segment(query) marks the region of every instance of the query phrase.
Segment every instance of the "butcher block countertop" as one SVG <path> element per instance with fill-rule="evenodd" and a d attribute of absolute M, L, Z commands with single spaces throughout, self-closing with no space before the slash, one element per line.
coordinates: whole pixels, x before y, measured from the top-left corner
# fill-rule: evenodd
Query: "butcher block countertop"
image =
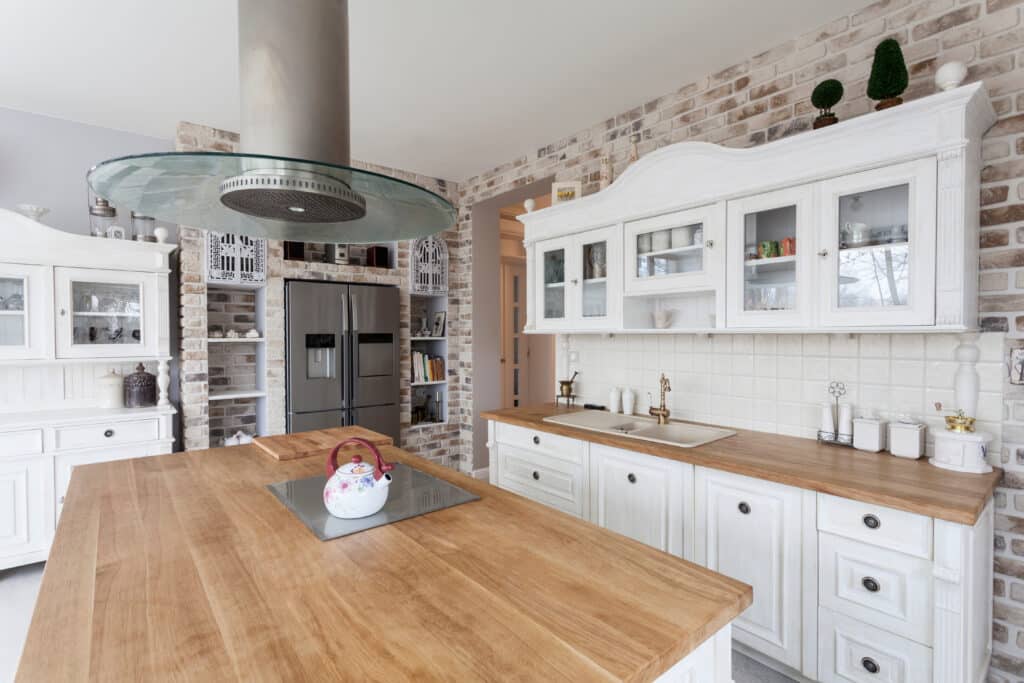
<path fill-rule="evenodd" d="M 822 445 L 813 440 L 738 429 L 736 435 L 694 448 L 685 448 L 547 422 L 543 418 L 582 409 L 542 404 L 533 406 L 482 412 L 483 418 L 606 445 L 754 477 L 869 503 L 877 504 L 966 525 L 975 525 L 1003 474 L 998 468 L 988 474 L 957 473 L 932 466 L 926 459 L 912 460 L 896 457 L 884 452 L 876 454 L 843 447 Z"/>
<path fill-rule="evenodd" d="M 322 543 L 265 488 L 265 484 L 323 473 L 320 457 L 276 462 L 253 444 L 81 466 L 75 468 L 43 580 L 18 675 L 20 681 L 117 680 L 332 680 L 361 681 L 436 680 L 651 681 L 740 614 L 752 601 L 751 587 L 391 447 L 381 448 L 386 459 L 407 464 L 475 493 L 481 500 Z"/>

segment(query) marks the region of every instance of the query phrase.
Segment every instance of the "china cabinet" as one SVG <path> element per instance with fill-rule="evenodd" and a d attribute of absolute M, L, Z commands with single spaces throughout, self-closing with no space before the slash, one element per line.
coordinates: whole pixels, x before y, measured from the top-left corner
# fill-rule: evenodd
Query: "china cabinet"
<path fill-rule="evenodd" d="M 537 245 L 537 266 L 535 273 L 536 310 L 540 311 L 538 322 L 540 328 L 556 329 L 566 325 L 581 329 L 600 329 L 617 326 L 621 317 L 621 300 L 618 295 L 622 289 L 621 250 L 621 231 L 619 225 L 592 230 L 564 238 L 548 240 Z"/>
<path fill-rule="evenodd" d="M 528 280 L 536 306 L 528 314 L 526 332 L 750 332 L 883 331 L 955 332 L 977 329 L 977 300 L 981 139 L 996 118 L 983 84 L 975 83 L 756 147 L 735 150 L 701 142 L 682 142 L 655 150 L 632 164 L 612 185 L 598 193 L 519 216 L 525 227 Z M 583 234 L 621 225 L 621 248 L 607 247 L 607 283 L 584 286 Z"/>
<path fill-rule="evenodd" d="M 168 397 L 170 349 L 169 257 L 175 245 L 100 238 L 63 232 L 9 211 L 0 210 L 0 240 L 6 245 L 0 256 L 0 369 L 13 369 L 0 376 L 0 569 L 45 560 L 74 465 L 165 453 L 172 451 L 174 409 Z M 112 371 L 125 374 L 140 362 L 156 373 L 159 397 L 155 406 L 129 409 L 105 406 L 95 379 Z"/>

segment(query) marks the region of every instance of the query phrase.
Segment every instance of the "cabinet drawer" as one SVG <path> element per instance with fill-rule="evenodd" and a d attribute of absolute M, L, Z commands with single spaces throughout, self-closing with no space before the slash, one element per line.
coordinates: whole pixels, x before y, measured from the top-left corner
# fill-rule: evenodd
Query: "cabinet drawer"
<path fill-rule="evenodd" d="M 830 533 L 927 559 L 932 557 L 933 522 L 931 518 L 882 506 L 870 504 L 824 494 L 818 494 L 818 530 Z"/>
<path fill-rule="evenodd" d="M 529 451 L 543 452 L 574 463 L 582 463 L 584 455 L 584 442 L 543 431 L 520 427 L 499 422 L 495 426 L 495 441 Z"/>
<path fill-rule="evenodd" d="M 54 487 L 56 516 L 59 518 L 75 466 L 163 454 L 172 452 L 170 442 L 152 442 L 147 443 L 77 452 L 60 453 L 54 456 Z"/>
<path fill-rule="evenodd" d="M 43 449 L 42 440 L 42 431 L 37 428 L 0 433 L 0 457 L 36 454 L 41 453 Z"/>
<path fill-rule="evenodd" d="M 818 678 L 822 683 L 843 682 L 866 683 L 929 683 L 932 679 L 932 649 L 835 613 L 825 608 L 819 608 L 818 648 L 819 654 Z"/>
<path fill-rule="evenodd" d="M 56 448 L 60 450 L 101 447 L 111 445 L 159 439 L 159 419 L 155 419 L 58 427 L 56 431 Z"/>
<path fill-rule="evenodd" d="M 579 517 L 585 517 L 584 502 L 584 489 L 585 473 L 582 464 L 567 463 L 544 454 L 534 453 L 504 444 L 498 444 L 497 449 L 499 480 L 497 486 Z"/>
<path fill-rule="evenodd" d="M 931 645 L 933 631 L 931 561 L 821 532 L 819 539 L 820 604 L 835 611 L 926 645 Z"/>

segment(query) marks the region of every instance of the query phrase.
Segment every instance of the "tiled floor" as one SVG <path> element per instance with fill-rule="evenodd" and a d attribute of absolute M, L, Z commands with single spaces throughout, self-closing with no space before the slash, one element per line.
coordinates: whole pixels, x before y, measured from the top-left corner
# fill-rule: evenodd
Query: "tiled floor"
<path fill-rule="evenodd" d="M 18 662 L 29 625 L 43 571 L 44 563 L 40 563 L 0 571 L 0 682 L 5 683 L 14 680 Z"/>
<path fill-rule="evenodd" d="M 7 683 L 14 680 L 18 661 L 27 631 L 42 575 L 44 564 L 40 563 L 23 567 L 0 571 L 0 683 Z M 733 683 L 792 683 L 792 680 L 765 667 L 744 655 L 734 652 Z"/>

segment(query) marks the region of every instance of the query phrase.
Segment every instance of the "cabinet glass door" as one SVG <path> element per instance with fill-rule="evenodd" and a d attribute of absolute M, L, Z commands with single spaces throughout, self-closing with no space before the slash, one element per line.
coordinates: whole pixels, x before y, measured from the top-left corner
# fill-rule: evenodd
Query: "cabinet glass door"
<path fill-rule="evenodd" d="M 58 294 L 59 316 L 57 330 L 57 357 L 114 357 L 137 358 L 155 354 L 158 347 L 158 321 L 149 312 L 158 310 L 156 276 L 150 274 L 100 270 L 57 268 L 55 277 Z"/>
<path fill-rule="evenodd" d="M 567 297 L 567 260 L 568 250 L 564 240 L 558 240 L 556 245 L 547 248 L 541 247 L 539 260 L 541 280 L 540 295 L 541 324 L 545 321 L 557 321 L 566 319 Z"/>
<path fill-rule="evenodd" d="M 824 204 L 822 226 L 828 232 L 823 236 L 821 257 L 826 283 L 822 313 L 822 324 L 858 326 L 934 324 L 935 162 L 927 159 L 825 181 L 823 194 Z"/>
<path fill-rule="evenodd" d="M 622 269 L 621 240 L 621 230 L 618 225 L 604 228 L 593 229 L 573 236 L 570 256 L 567 266 L 567 277 L 570 309 L 566 316 L 570 318 L 569 327 L 606 329 L 618 327 L 621 313 Z"/>
<path fill-rule="evenodd" d="M 624 230 L 626 258 L 625 294 L 633 294 L 706 290 L 716 288 L 721 282 L 715 280 L 720 272 L 719 261 L 712 249 L 717 234 L 724 220 L 724 204 L 720 204 L 666 214 L 626 223 Z"/>
<path fill-rule="evenodd" d="M 582 269 L 581 294 L 581 317 L 586 318 L 605 318 L 608 314 L 608 243 L 604 240 L 589 242 L 584 242 L 581 247 Z"/>
<path fill-rule="evenodd" d="M 52 356 L 52 310 L 51 285 L 52 271 L 44 266 L 27 266 L 12 264 L 0 264 L 0 359 L 38 359 Z"/>
<path fill-rule="evenodd" d="M 804 185 L 745 198 L 729 202 L 728 213 L 729 284 L 728 326 L 735 327 L 809 326 L 808 284 L 808 271 L 813 248 L 805 234 L 811 221 L 814 191 L 814 185 Z"/>

